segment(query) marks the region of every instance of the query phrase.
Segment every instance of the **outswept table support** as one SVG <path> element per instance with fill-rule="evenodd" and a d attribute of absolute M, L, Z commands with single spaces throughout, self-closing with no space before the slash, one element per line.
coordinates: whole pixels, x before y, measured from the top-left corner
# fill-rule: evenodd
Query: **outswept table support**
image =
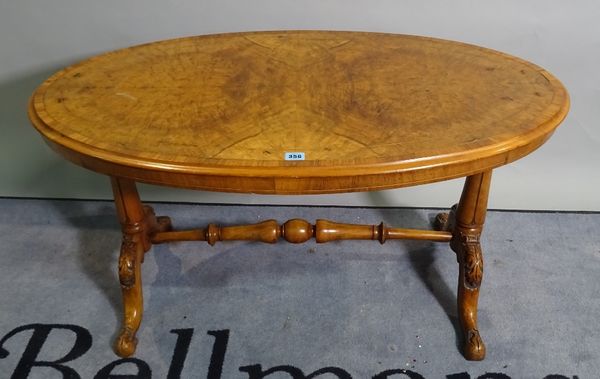
<path fill-rule="evenodd" d="M 143 301 L 141 275 L 141 266 L 144 255 L 152 246 L 149 236 L 157 232 L 170 230 L 171 226 L 170 219 L 164 217 L 156 218 L 151 207 L 143 206 L 141 202 L 134 182 L 130 180 L 111 178 L 113 193 L 118 217 L 122 227 L 123 236 L 118 266 L 118 271 L 123 297 L 124 315 L 121 328 L 114 347 L 116 353 L 122 357 L 131 356 L 135 351 L 137 343 L 136 334 L 141 322 L 143 311 Z"/>
<path fill-rule="evenodd" d="M 435 222 L 435 229 L 442 231 L 447 231 L 453 234 L 449 245 L 456 254 L 459 265 L 458 294 L 457 299 L 460 324 L 463 333 L 464 343 L 463 351 L 466 359 L 471 360 L 484 360 L 486 350 L 477 325 L 477 312 L 479 291 L 483 276 L 483 256 L 480 242 L 480 238 L 485 220 L 487 209 L 487 203 L 491 178 L 491 171 L 480 173 L 466 178 L 461 197 L 458 205 L 454 205 L 449 213 L 441 213 L 437 215 Z"/>
<path fill-rule="evenodd" d="M 140 325 L 143 311 L 143 301 L 140 268 L 144 253 L 151 245 L 146 233 L 145 216 L 144 209 L 140 201 L 134 182 L 127 180 L 113 179 L 111 180 L 117 213 L 122 227 L 123 236 L 118 266 L 119 279 L 122 291 L 124 311 L 122 326 L 114 346 L 116 353 L 120 356 L 124 357 L 132 355 L 135 351 L 137 344 L 136 333 Z"/>
<path fill-rule="evenodd" d="M 303 219 L 292 219 L 280 225 L 273 219 L 254 224 L 221 227 L 211 223 L 207 228 L 173 232 L 170 217 L 156 217 L 152 208 L 142 204 L 137 191 L 135 182 L 129 179 L 111 178 L 117 211 L 123 232 L 123 239 L 119 261 L 119 278 L 122 288 L 124 308 L 123 324 L 115 345 L 116 354 L 123 357 L 131 356 L 135 351 L 137 342 L 136 334 L 141 322 L 143 311 L 143 299 L 140 267 L 145 253 L 155 244 L 174 241 L 205 241 L 213 246 L 217 241 L 248 240 L 275 243 L 281 238 L 291 243 L 303 243 L 314 237 L 317 243 L 348 239 L 361 240 L 378 240 L 381 244 L 390 239 L 410 239 L 449 243 L 459 262 L 458 304 L 459 318 L 464 337 L 464 356 L 470 360 L 482 360 L 485 355 L 485 346 L 477 328 L 477 303 L 483 271 L 483 261 L 479 238 L 484 224 L 491 175 L 490 171 L 467 177 L 459 204 L 452 207 L 450 213 L 442 213 L 437 216 L 434 231 L 388 227 L 382 223 L 374 225 L 345 224 L 319 219 L 314 225 Z"/>

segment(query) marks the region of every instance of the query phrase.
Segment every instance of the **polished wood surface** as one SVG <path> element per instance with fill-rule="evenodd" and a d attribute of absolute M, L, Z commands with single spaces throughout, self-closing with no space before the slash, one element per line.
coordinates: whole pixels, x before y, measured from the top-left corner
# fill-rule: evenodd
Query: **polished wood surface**
<path fill-rule="evenodd" d="M 116 207 L 119 220 L 122 226 L 123 236 L 118 266 L 119 278 L 122 290 L 124 309 L 123 325 L 115 344 L 115 350 L 126 356 L 133 354 L 137 345 L 137 339 L 135 335 L 140 325 L 143 311 L 143 303 L 141 277 L 141 265 L 144 254 L 150 247 L 145 219 L 144 209 L 141 203 L 134 183 L 129 181 L 113 179 L 112 184 Z"/>
<path fill-rule="evenodd" d="M 314 237 L 317 243 L 322 243 L 340 240 L 377 240 L 383 244 L 386 240 L 403 239 L 425 240 L 439 242 L 449 242 L 452 238 L 452 233 L 448 231 L 429 231 L 413 229 L 395 228 L 388 227 L 382 223 L 378 225 L 363 225 L 340 223 L 320 219 L 313 225 L 304 219 L 292 219 L 280 225 L 274 220 L 267 220 L 256 224 L 248 225 L 226 226 L 222 227 L 214 224 L 202 229 L 157 232 L 149 237 L 153 244 L 175 241 L 205 241 L 212 245 L 219 241 L 248 240 L 269 243 L 275 243 L 281 238 L 291 243 L 303 243 Z"/>
<path fill-rule="evenodd" d="M 477 325 L 477 311 L 479 291 L 483 276 L 483 256 L 480 239 L 485 219 L 492 172 L 488 171 L 466 178 L 459 204 L 453 206 L 450 212 L 438 214 L 436 218 L 434 228 L 440 231 L 447 231 L 453 235 L 449 245 L 457 255 L 457 260 L 459 264 L 458 293 L 457 298 L 460 324 L 463 334 L 463 353 L 468 360 L 484 360 L 486 350 Z"/>
<path fill-rule="evenodd" d="M 29 118 L 48 144 L 64 157 L 84 167 L 110 176 L 123 236 L 118 268 L 124 306 L 122 327 L 115 344 L 115 352 L 124 358 L 134 354 L 143 311 L 141 265 L 152 244 L 188 240 L 209 242 L 237 240 L 302 243 L 314 238 L 319 243 L 348 239 L 371 240 L 414 239 L 449 243 L 459 262 L 457 305 L 465 359 L 483 360 L 486 350 L 477 322 L 477 303 L 483 275 L 483 252 L 479 241 L 485 219 L 492 170 L 530 153 L 548 139 L 569 110 L 568 93 L 556 78 L 538 66 L 496 51 L 455 42 L 420 37 L 374 33 L 309 31 L 288 31 L 227 34 L 185 38 L 142 45 L 101 55 L 58 72 L 36 90 L 29 104 Z M 200 229 L 174 230 L 168 217 L 159 217 L 140 201 L 135 182 L 232 192 L 290 194 L 311 194 L 386 189 L 463 177 L 467 177 L 459 203 L 448 213 L 438 215 L 435 230 L 420 230 L 374 225 L 359 225 L 320 220 L 291 219 L 280 225 L 275 219 L 251 225 L 220 226 L 212 224 Z M 302 153 L 306 160 L 292 161 L 283 159 L 289 153 Z"/>
<path fill-rule="evenodd" d="M 534 150 L 548 138 L 567 113 L 569 101 L 565 89 L 554 76 L 539 67 L 503 53 L 466 44 L 423 37 L 373 33 L 308 31 L 288 31 L 224 34 L 177 39 L 138 46 L 101 55 L 65 69 L 51 77 L 32 96 L 29 112 L 32 122 L 53 148 L 77 164 L 108 175 L 167 185 L 221 191 L 284 194 L 346 192 L 400 187 L 470 175 L 506 164 Z M 304 152 L 305 161 L 284 161 L 285 152 Z"/>

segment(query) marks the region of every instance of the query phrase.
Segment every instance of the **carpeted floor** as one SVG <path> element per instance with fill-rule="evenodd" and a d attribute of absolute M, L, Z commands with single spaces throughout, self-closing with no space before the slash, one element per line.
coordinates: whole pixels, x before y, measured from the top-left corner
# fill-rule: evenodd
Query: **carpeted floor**
<path fill-rule="evenodd" d="M 228 242 L 211 247 L 203 242 L 177 243 L 155 246 L 147 256 L 143 268 L 145 311 L 136 359 L 118 361 L 110 346 L 120 324 L 121 300 L 116 270 L 120 233 L 111 202 L 0 199 L 0 378 L 115 378 L 117 373 L 133 378 L 325 378 L 600 378 L 600 214 L 489 212 L 483 239 L 485 271 L 479 306 L 480 331 L 487 345 L 487 359 L 482 362 L 466 362 L 458 350 L 456 300 L 457 263 L 447 244 L 389 241 L 383 247 L 377 241 L 347 241 L 318 245 L 313 241 L 301 245 Z M 170 214 L 176 227 L 198 227 L 214 221 L 223 224 L 250 223 L 272 218 L 282 221 L 298 217 L 312 222 L 318 218 L 366 224 L 382 222 L 399 227 L 427 228 L 436 210 L 305 207 L 278 207 L 154 204 L 157 214 Z"/>

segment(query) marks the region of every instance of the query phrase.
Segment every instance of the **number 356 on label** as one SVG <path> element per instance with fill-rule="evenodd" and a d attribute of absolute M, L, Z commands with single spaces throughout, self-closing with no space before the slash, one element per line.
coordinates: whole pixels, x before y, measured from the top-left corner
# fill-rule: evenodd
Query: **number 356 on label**
<path fill-rule="evenodd" d="M 285 160 L 305 160 L 305 153 L 303 152 L 285 152 L 284 155 Z"/>

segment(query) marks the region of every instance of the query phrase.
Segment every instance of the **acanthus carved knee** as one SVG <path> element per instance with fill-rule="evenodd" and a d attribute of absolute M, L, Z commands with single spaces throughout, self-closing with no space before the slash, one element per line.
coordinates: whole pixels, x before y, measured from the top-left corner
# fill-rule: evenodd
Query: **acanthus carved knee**
<path fill-rule="evenodd" d="M 467 289 L 479 289 L 483 275 L 483 258 L 480 243 L 479 234 L 475 234 L 465 233 L 461 231 L 457 234 L 460 242 L 460 249 L 462 257 L 462 261 L 464 276 L 464 284 Z"/>
<path fill-rule="evenodd" d="M 118 267 L 119 271 L 119 278 L 121 286 L 127 289 L 132 287 L 135 283 L 135 271 L 137 247 L 137 244 L 133 236 L 128 234 L 124 234 L 123 237 Z"/>

